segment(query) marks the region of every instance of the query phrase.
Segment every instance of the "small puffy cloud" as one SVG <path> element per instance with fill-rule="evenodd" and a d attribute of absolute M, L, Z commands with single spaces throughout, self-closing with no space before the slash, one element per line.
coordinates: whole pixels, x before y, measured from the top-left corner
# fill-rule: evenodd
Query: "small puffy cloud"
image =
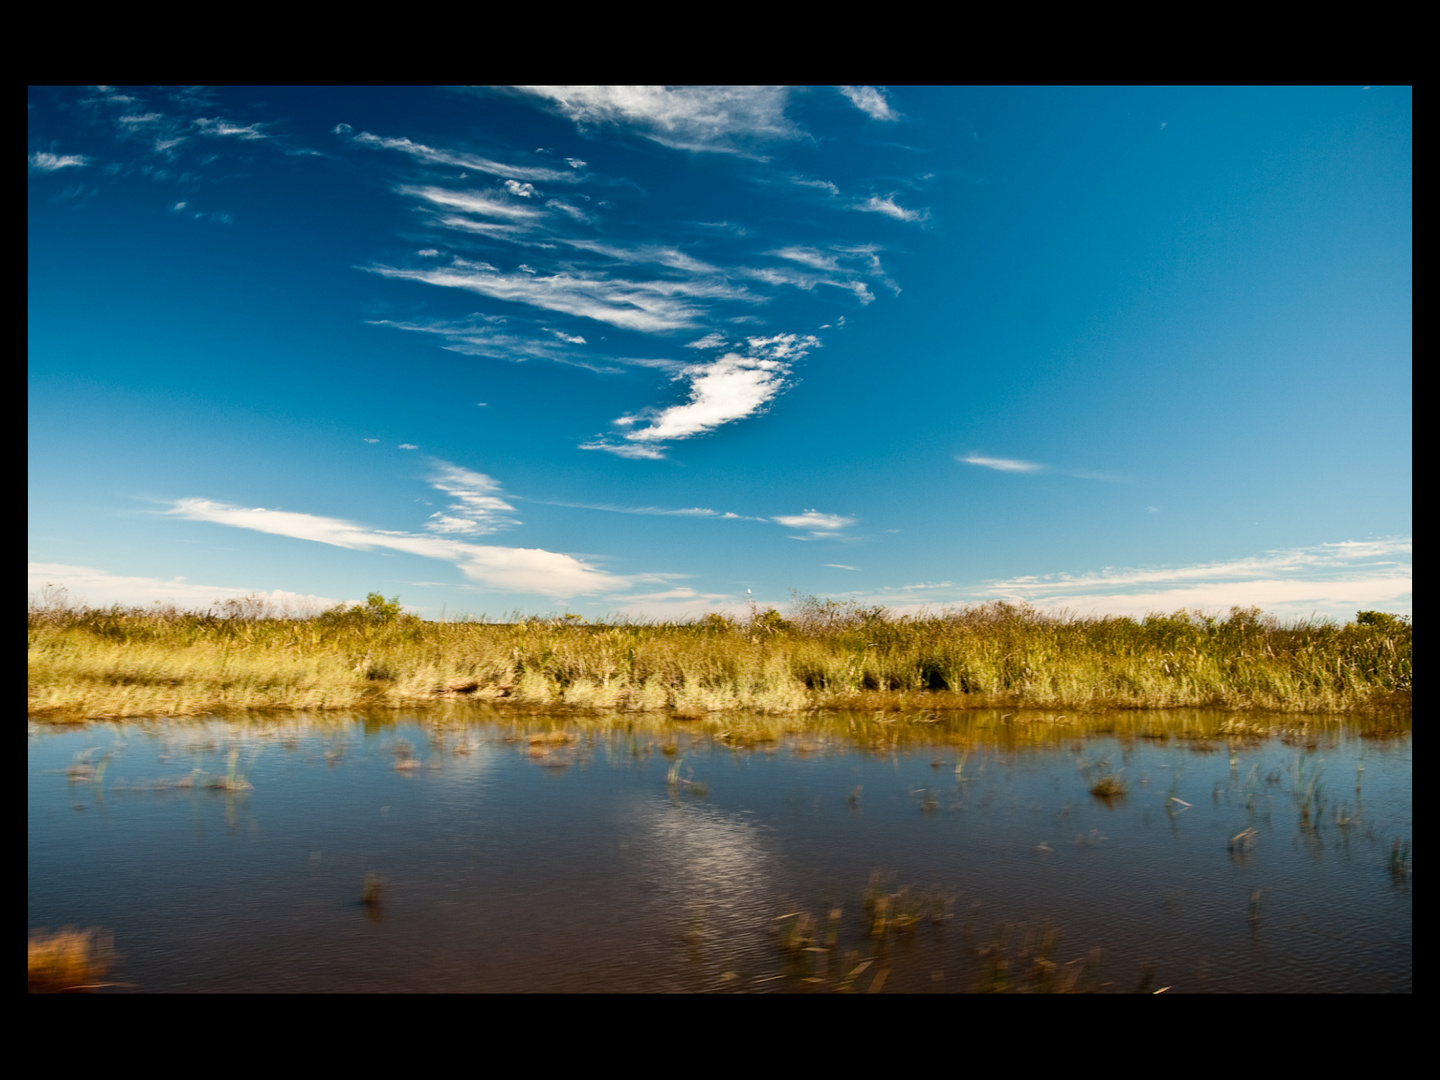
<path fill-rule="evenodd" d="M 89 162 L 89 158 L 83 155 L 59 155 L 47 152 L 38 152 L 29 155 L 29 164 L 30 168 L 42 171 L 55 171 L 69 167 L 77 167 L 86 166 Z"/>
<path fill-rule="evenodd" d="M 567 165 L 574 169 L 579 169 L 583 168 L 588 164 L 584 161 L 570 156 L 565 159 Z"/>
<path fill-rule="evenodd" d="M 810 530 L 813 534 L 833 535 L 856 522 L 855 518 L 832 514 L 825 514 L 812 509 L 798 515 L 775 516 L 772 520 L 789 528 Z"/>
<path fill-rule="evenodd" d="M 520 197 L 529 198 L 534 197 L 537 193 L 536 189 L 533 184 L 526 182 L 522 182 L 511 179 L 505 180 L 505 188 L 511 194 Z"/>
<path fill-rule="evenodd" d="M 887 216 L 906 222 L 917 222 L 926 220 L 929 215 L 928 211 L 917 211 L 904 208 L 895 202 L 894 193 L 884 198 L 877 196 L 872 196 L 864 202 L 855 205 L 855 209 L 863 211 L 881 213 Z"/>
<path fill-rule="evenodd" d="M 757 413 L 772 401 L 783 389 L 789 367 L 777 360 L 742 356 L 730 353 L 709 364 L 688 366 L 683 373 L 690 380 L 689 401 L 651 413 L 622 417 L 615 423 L 630 427 L 644 419 L 650 420 L 646 427 L 626 434 L 625 439 L 634 442 L 656 442 L 688 438 L 711 430 L 723 424 Z"/>
<path fill-rule="evenodd" d="M 404 443 L 398 444 L 398 448 L 404 450 L 415 450 L 419 448 L 416 444 Z"/>
<path fill-rule="evenodd" d="M 643 422 L 645 426 L 624 434 L 625 443 L 651 444 L 688 438 L 711 431 L 724 424 L 762 412 L 786 388 L 793 363 L 821 344 L 813 335 L 781 334 L 748 339 L 748 356 L 731 351 L 715 360 L 682 367 L 675 379 L 689 381 L 689 400 L 684 403 L 624 416 L 614 421 L 620 427 L 632 427 Z M 601 440 L 584 448 L 605 450 L 625 456 L 659 457 L 659 453 L 622 452 L 616 445 Z"/>
<path fill-rule="evenodd" d="M 872 86 L 840 86 L 840 91 L 857 108 L 864 112 L 873 119 L 885 121 L 893 121 L 899 119 L 899 115 L 892 108 L 881 90 Z"/>
<path fill-rule="evenodd" d="M 726 336 L 717 332 L 713 332 L 685 345 L 686 348 L 710 350 L 724 347 L 728 342 Z"/>
<path fill-rule="evenodd" d="M 1045 469 L 1044 465 L 1026 461 L 982 456 L 977 454 L 972 454 L 956 459 L 965 463 L 1000 471 L 1025 473 L 1041 471 Z"/>

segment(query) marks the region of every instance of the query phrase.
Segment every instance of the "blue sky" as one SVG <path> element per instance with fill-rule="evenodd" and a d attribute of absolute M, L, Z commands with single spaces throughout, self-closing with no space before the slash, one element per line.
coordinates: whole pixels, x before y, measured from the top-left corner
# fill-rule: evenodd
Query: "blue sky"
<path fill-rule="evenodd" d="M 1005 599 L 1083 615 L 1259 606 L 1280 616 L 1350 618 L 1358 608 L 1411 612 L 1412 113 L 1409 87 L 1332 88 L 31 88 L 29 94 L 29 579 L 32 598 L 49 582 L 83 602 L 199 606 L 254 592 L 299 611 L 380 591 L 426 617 L 548 612 L 667 620 L 786 603 L 792 591 L 912 612 Z"/>

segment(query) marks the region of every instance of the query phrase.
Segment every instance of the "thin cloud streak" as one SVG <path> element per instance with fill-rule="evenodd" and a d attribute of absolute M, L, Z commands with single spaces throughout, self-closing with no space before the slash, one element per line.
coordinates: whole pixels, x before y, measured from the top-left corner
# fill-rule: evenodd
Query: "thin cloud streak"
<path fill-rule="evenodd" d="M 684 287 L 661 283 L 642 283 L 559 272 L 546 276 L 526 274 L 503 274 L 491 268 L 475 267 L 428 270 L 407 270 L 380 265 L 362 268 L 385 277 L 461 289 L 498 299 L 591 319 L 624 329 L 655 334 L 697 326 L 703 311 L 697 306 L 672 294 L 685 292 Z"/>
<path fill-rule="evenodd" d="M 32 602 L 43 602 L 48 589 L 63 588 L 67 593 L 63 602 L 70 605 L 91 607 L 171 605 L 187 610 L 205 610 L 226 600 L 258 596 L 277 610 L 303 616 L 310 616 L 341 604 L 340 600 L 309 594 L 241 587 L 195 584 L 181 578 L 166 580 L 151 577 L 118 575 L 90 567 L 65 564 L 30 562 L 28 566 L 28 587 Z"/>
<path fill-rule="evenodd" d="M 636 579 L 609 574 L 568 555 L 537 549 L 485 546 L 437 537 L 376 530 L 343 520 L 295 512 L 233 506 L 201 498 L 178 499 L 167 513 L 181 518 L 236 527 L 355 550 L 386 549 L 452 563 L 470 580 L 506 593 L 533 593 L 557 598 L 610 593 L 630 587 Z"/>
<path fill-rule="evenodd" d="M 966 456 L 956 458 L 961 462 L 1005 472 L 1036 472 L 1044 470 L 1047 466 L 1022 460 L 987 457 L 975 454 Z"/>
<path fill-rule="evenodd" d="M 1110 570 L 1088 574 L 1059 574 L 1009 579 L 992 583 L 987 592 L 992 597 L 1031 603 L 1038 606 L 1104 614 L 1139 614 L 1187 609 L 1226 610 L 1232 606 L 1258 606 L 1272 612 L 1302 617 L 1316 611 L 1338 618 L 1353 617 L 1354 610 L 1382 606 L 1410 609 L 1413 582 L 1409 537 L 1273 551 L 1241 559 L 1191 566 Z"/>
<path fill-rule="evenodd" d="M 894 194 L 882 198 L 878 196 L 873 196 L 861 203 L 855 204 L 854 209 L 862 211 L 879 213 L 904 222 L 922 222 L 929 218 L 929 210 L 921 211 L 906 209 L 895 202 Z"/>
<path fill-rule="evenodd" d="M 471 169 L 505 179 L 546 183 L 574 183 L 579 173 L 539 167 L 516 166 L 461 152 L 435 149 L 404 137 L 396 138 L 377 136 L 365 131 L 355 135 L 350 125 L 343 123 L 334 128 L 335 133 L 362 147 L 400 152 L 427 163 Z"/>

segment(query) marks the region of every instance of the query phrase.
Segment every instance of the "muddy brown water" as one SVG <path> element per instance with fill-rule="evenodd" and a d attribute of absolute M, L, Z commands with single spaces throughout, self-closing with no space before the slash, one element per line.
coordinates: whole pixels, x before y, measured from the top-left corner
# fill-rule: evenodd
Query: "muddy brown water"
<path fill-rule="evenodd" d="M 1262 738 L 1195 734 L 1226 719 L 1191 714 L 1172 724 L 1160 713 L 1140 738 L 1133 715 L 1104 735 L 1042 725 L 1009 735 L 987 715 L 945 717 L 924 737 L 892 743 L 821 733 L 735 747 L 684 724 L 661 730 L 557 721 L 435 723 L 391 716 L 274 721 L 154 721 L 29 730 L 28 908 L 30 930 L 99 926 L 112 933 L 118 958 L 110 991 L 319 991 L 434 992 L 1156 990 L 1175 992 L 1410 992 L 1412 988 L 1412 758 L 1408 720 L 1381 736 L 1341 722 L 1288 727 Z M 1112 776 L 1124 794 L 1101 799 L 1091 789 Z"/>

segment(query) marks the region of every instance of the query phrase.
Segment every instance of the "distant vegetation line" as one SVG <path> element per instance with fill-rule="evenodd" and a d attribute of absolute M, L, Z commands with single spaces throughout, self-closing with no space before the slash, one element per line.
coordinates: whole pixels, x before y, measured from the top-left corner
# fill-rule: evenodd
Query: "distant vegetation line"
<path fill-rule="evenodd" d="M 1058 616 L 999 602 L 917 617 L 852 604 L 798 597 L 788 613 L 754 610 L 740 619 L 711 615 L 692 623 L 610 622 L 590 624 L 578 616 L 506 622 L 428 621 L 403 613 L 398 599 L 371 594 L 367 602 L 300 618 L 276 613 L 257 598 L 228 601 L 208 611 L 77 607 L 51 595 L 29 607 L 29 716 L 61 722 L 101 717 L 198 715 L 233 710 L 304 710 L 408 707 L 478 701 L 552 710 L 624 710 L 696 717 L 741 710 L 781 714 L 820 708 L 958 708 L 1003 705 L 1044 709 L 1177 708 L 1343 712 L 1409 703 L 1413 686 L 1411 619 L 1367 611 L 1345 626 L 1319 619 L 1285 623 L 1254 608 L 1233 608 L 1227 618 L 1180 612 L 1143 618 Z"/>

